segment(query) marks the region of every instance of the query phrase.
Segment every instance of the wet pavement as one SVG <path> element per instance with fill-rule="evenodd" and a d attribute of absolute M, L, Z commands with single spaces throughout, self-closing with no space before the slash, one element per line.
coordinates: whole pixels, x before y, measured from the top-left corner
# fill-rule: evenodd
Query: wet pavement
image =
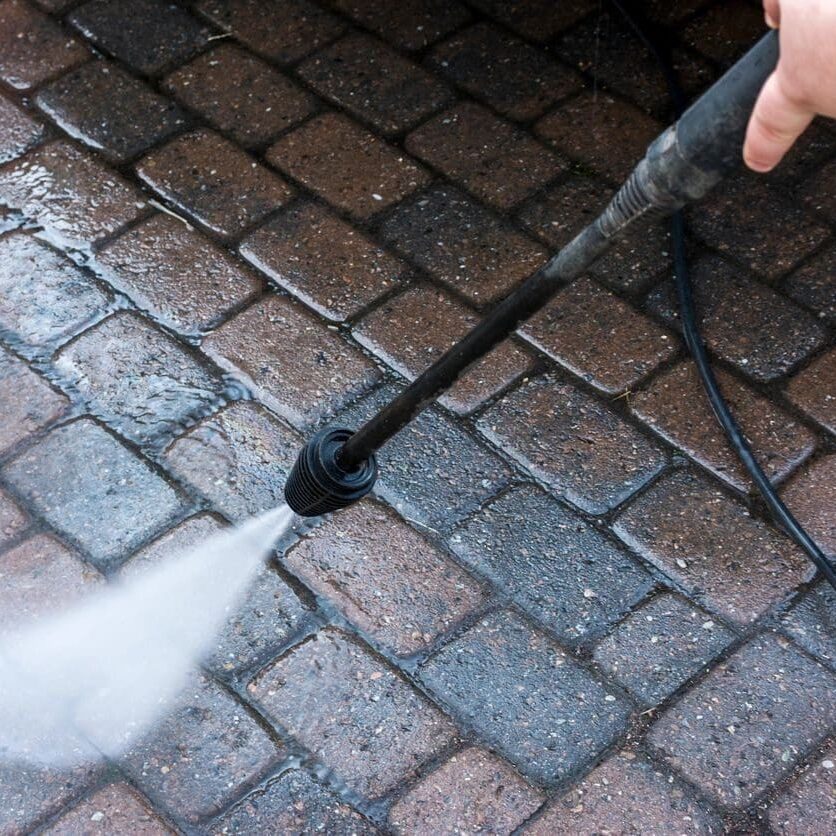
<path fill-rule="evenodd" d="M 363 421 L 593 216 L 670 116 L 664 78 L 620 18 L 591 0 L 412 0 L 197 0 L 0 0 L 0 602 L 5 613 L 48 613 L 108 581 L 281 501 L 284 478 L 306 436 L 323 423 Z M 659 226 L 602 259 L 381 452 L 377 495 L 285 542 L 166 723 L 121 760 L 68 771 L 0 765 L 0 834 L 31 833 L 659 833 L 827 833 L 836 823 L 836 597 L 765 513 L 713 422 L 679 334 L 666 230 Z M 836 264 L 833 245 L 836 127 L 821 120 L 769 178 L 740 173 L 689 214 L 689 243 L 705 335 L 727 395 L 780 492 L 827 553 L 836 553 Z M 643 4 L 669 43 L 686 89 L 701 90 L 760 35 L 762 16 L 749 0 Z"/>

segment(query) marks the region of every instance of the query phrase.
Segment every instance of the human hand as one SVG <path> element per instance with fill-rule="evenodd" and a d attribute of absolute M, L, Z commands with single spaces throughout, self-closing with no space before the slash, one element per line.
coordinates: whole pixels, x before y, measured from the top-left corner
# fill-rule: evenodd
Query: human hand
<path fill-rule="evenodd" d="M 747 166 L 757 172 L 767 172 L 776 166 L 817 114 L 836 118 L 836 0 L 763 0 L 767 25 L 779 29 L 780 55 L 778 65 L 762 89 L 749 122 L 742 156 Z"/>

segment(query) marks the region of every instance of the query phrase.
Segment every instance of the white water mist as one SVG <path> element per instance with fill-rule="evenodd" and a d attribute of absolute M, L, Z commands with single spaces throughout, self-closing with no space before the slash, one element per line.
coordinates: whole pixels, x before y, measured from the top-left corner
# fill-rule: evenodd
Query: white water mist
<path fill-rule="evenodd" d="M 152 727 L 186 683 L 190 672 L 211 651 L 219 630 L 242 599 L 274 543 L 292 525 L 293 513 L 284 505 L 214 537 L 122 581 L 111 584 L 63 612 L 47 615 L 29 625 L 21 625 L 0 637 L 0 759 L 67 767 L 106 755 L 119 756 Z"/>

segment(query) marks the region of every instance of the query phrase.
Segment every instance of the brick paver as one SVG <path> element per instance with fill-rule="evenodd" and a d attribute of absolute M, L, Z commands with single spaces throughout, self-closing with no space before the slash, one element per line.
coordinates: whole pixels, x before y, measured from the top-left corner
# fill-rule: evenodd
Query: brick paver
<path fill-rule="evenodd" d="M 232 237 L 266 217 L 269 213 L 287 203 L 293 193 L 285 181 L 221 136 L 203 129 L 180 137 L 142 159 L 136 169 L 142 180 L 185 213 L 209 230 L 225 238 Z"/>
<path fill-rule="evenodd" d="M 237 308 L 254 299 L 264 286 L 259 278 L 229 254 L 177 219 L 165 214 L 157 214 L 118 237 L 98 252 L 96 260 L 97 268 L 115 288 L 128 296 L 141 309 L 147 311 L 166 326 L 186 335 L 197 335 L 210 329 Z"/>
<path fill-rule="evenodd" d="M 452 757 L 395 804 L 389 815 L 389 822 L 398 833 L 412 833 L 424 830 L 439 834 L 451 834 L 467 832 L 497 833 L 510 833 L 541 805 L 543 798 L 542 793 L 527 783 L 505 762 L 482 749 L 470 748 Z"/>
<path fill-rule="evenodd" d="M 223 690 L 204 677 L 197 677 L 184 691 L 151 736 L 142 740 L 122 758 L 122 765 L 138 786 L 177 812 L 178 816 L 192 822 L 217 813 L 245 789 L 257 782 L 282 755 L 283 749 L 243 707 Z"/>
<path fill-rule="evenodd" d="M 156 73 L 172 62 L 184 59 L 206 42 L 209 32 L 182 9 L 164 0 L 91 0 L 70 14 L 70 21 L 96 45 L 138 71 L 148 74 Z"/>
<path fill-rule="evenodd" d="M 12 87 L 19 90 L 27 90 L 86 60 L 90 54 L 77 39 L 68 34 L 53 20 L 38 10 L 26 0 L 4 0 L 0 5 L 0 78 Z"/>
<path fill-rule="evenodd" d="M 0 328 L 6 331 L 11 339 L 34 351 L 48 351 L 56 345 L 91 323 L 105 312 L 109 303 L 109 295 L 91 276 L 77 267 L 66 257 L 36 238 L 23 233 L 14 233 L 0 239 Z M 31 293 L 28 280 L 33 270 L 39 277 L 38 293 Z"/>
<path fill-rule="evenodd" d="M 134 836 L 167 836 L 176 832 L 155 813 L 148 802 L 126 783 L 110 784 L 98 791 L 64 814 L 44 831 L 52 836 L 72 836 L 79 833 L 96 832 L 130 833 Z"/>
<path fill-rule="evenodd" d="M 528 836 L 550 836 L 557 833 L 570 833 L 588 836 L 599 833 L 615 832 L 656 834 L 673 833 L 691 833 L 708 834 L 721 832 L 720 818 L 702 807 L 688 790 L 681 787 L 667 771 L 662 771 L 642 757 L 626 749 L 614 755 L 592 771 L 572 789 L 555 801 L 544 814 L 521 831 Z"/>
<path fill-rule="evenodd" d="M 836 716 L 832 693 L 836 678 L 790 646 L 768 633 L 738 651 L 660 718 L 650 731 L 649 742 L 663 755 L 665 760 L 721 804 L 734 808 L 745 806 L 791 770 L 794 763 L 821 740 Z"/>
<path fill-rule="evenodd" d="M 310 749 L 354 790 L 369 797 L 380 796 L 449 742 L 453 731 L 448 721 L 396 674 L 348 637 L 337 631 L 327 631 L 306 642 L 293 652 L 265 669 L 248 687 L 249 692 L 269 716 Z"/>
<path fill-rule="evenodd" d="M 543 376 L 524 383 L 483 414 L 478 423 L 482 432 L 573 504 L 590 513 L 602 514 L 614 507 L 652 478 L 664 464 L 664 453 L 610 410 L 579 389 L 552 376 Z"/>
<path fill-rule="evenodd" d="M 16 445 L 54 421 L 67 411 L 69 403 L 67 398 L 53 389 L 46 380 L 30 369 L 22 361 L 0 348 L 0 397 L 3 407 L 0 417 L 0 455 L 8 453 Z"/>
<path fill-rule="evenodd" d="M 298 297 L 328 319 L 342 321 L 356 314 L 407 277 L 409 268 L 357 230 L 326 209 L 311 202 L 301 202 L 296 204 L 246 238 L 240 248 L 242 255 L 279 285 Z"/>
<path fill-rule="evenodd" d="M 224 836 L 244 832 L 253 836 L 272 836 L 277 833 L 321 832 L 341 836 L 372 836 L 379 833 L 378 829 L 326 787 L 316 781 L 303 771 L 292 769 L 249 796 L 213 825 L 210 832 L 215 836 Z"/>
<path fill-rule="evenodd" d="M 327 595 L 352 623 L 400 655 L 407 656 L 423 650 L 442 632 L 448 630 L 471 611 L 483 603 L 484 596 L 476 582 L 406 524 L 378 503 L 366 501 L 329 520 L 287 554 L 283 563 L 319 595 Z"/>
<path fill-rule="evenodd" d="M 46 228 L 58 243 L 72 247 L 85 247 L 113 233 L 125 224 L 136 219 L 145 205 L 142 193 L 113 170 L 106 168 L 93 157 L 69 142 L 59 141 L 44 146 L 0 171 L 0 200 L 14 207 Z"/>
<path fill-rule="evenodd" d="M 793 588 L 811 576 L 811 568 L 794 544 L 748 512 L 745 508 L 729 498 L 711 484 L 686 470 L 659 481 L 617 520 L 614 530 L 631 546 L 707 605 L 726 617 L 741 623 L 749 623 L 791 593 Z"/>
<path fill-rule="evenodd" d="M 594 653 L 595 661 L 626 688 L 649 705 L 654 705 L 666 698 L 688 679 L 703 669 L 734 637 L 733 633 L 702 611 L 695 608 L 678 596 L 665 594 L 655 598 L 629 615 L 618 627 L 597 646 Z"/>
<path fill-rule="evenodd" d="M 647 593 L 652 585 L 650 578 L 625 554 L 581 518 L 530 485 L 512 490 L 485 508 L 451 536 L 450 544 L 455 553 L 470 567 L 489 578 L 522 608 L 568 643 L 584 642 L 601 633 Z"/>
<path fill-rule="evenodd" d="M 302 308 L 277 295 L 269 295 L 216 330 L 204 343 L 204 351 L 224 368 L 242 375 L 251 382 L 265 403 L 296 426 L 308 425 L 341 408 L 349 401 L 371 388 L 381 375 L 377 367 L 356 349 L 352 349 L 341 337 L 331 332 Z"/>
<path fill-rule="evenodd" d="M 594 217 L 671 116 L 664 75 L 615 7 L 589 0 L 0 0 L 0 624 L 51 615 L 110 580 L 127 580 L 283 499 L 283 483 L 307 434 L 328 423 L 359 426 Z M 223 628 L 173 711 L 120 762 L 74 769 L 0 762 L 0 833 L 434 833 L 819 833 L 833 817 L 836 657 L 836 596 L 771 522 L 716 426 L 679 335 L 668 224 L 656 222 L 628 236 L 381 451 L 375 493 L 354 509 L 288 532 Z M 768 475 L 826 553 L 836 550 L 833 434 L 836 121 L 818 118 L 772 175 L 738 174 L 686 214 L 697 310 L 721 385 Z M 747 0 L 648 0 L 642 5 L 690 95 L 703 87 L 766 30 L 758 3 Z"/>
<path fill-rule="evenodd" d="M 109 433 L 87 418 L 56 428 L 40 442 L 6 465 L 2 471 L 4 477 L 20 495 L 27 499 L 50 523 L 84 548 L 97 565 L 106 569 L 121 559 L 142 540 L 169 523 L 182 507 L 183 499 L 158 474 Z"/>
<path fill-rule="evenodd" d="M 89 62 L 74 72 L 41 89 L 37 97 L 38 106 L 68 133 L 118 163 L 131 158 L 185 125 L 185 115 L 175 104 L 167 100 L 114 64 L 104 61 Z"/>
<path fill-rule="evenodd" d="M 129 438 L 140 443 L 159 444 L 214 408 L 220 400 L 221 381 L 215 371 L 202 367 L 178 342 L 155 328 L 146 320 L 132 313 L 119 312 L 83 334 L 61 351 L 55 362 L 56 368 L 84 397 L 92 412 L 115 425 Z"/>
<path fill-rule="evenodd" d="M 43 126 L 24 111 L 17 107 L 4 97 L 0 95 L 0 163 L 4 163 L 19 156 L 43 137 L 44 131 Z"/>
<path fill-rule="evenodd" d="M 206 117 L 214 126 L 230 135 L 244 146 L 263 144 L 285 129 L 306 118 L 315 106 L 314 99 L 289 79 L 263 61 L 234 45 L 223 43 L 171 74 L 164 82 L 165 88 L 182 103 Z"/>
<path fill-rule="evenodd" d="M 422 126 L 407 137 L 406 148 L 486 202 L 500 209 L 507 209 L 520 201 L 564 170 L 566 163 L 532 138 L 477 104 L 466 103 L 447 110 Z"/>
<path fill-rule="evenodd" d="M 488 616 L 429 660 L 420 670 L 421 679 L 433 693 L 465 719 L 482 739 L 501 752 L 522 772 L 543 781 L 559 779 L 591 760 L 625 730 L 629 710 L 627 705 L 545 636 L 534 631 L 511 612 L 505 611 Z"/>

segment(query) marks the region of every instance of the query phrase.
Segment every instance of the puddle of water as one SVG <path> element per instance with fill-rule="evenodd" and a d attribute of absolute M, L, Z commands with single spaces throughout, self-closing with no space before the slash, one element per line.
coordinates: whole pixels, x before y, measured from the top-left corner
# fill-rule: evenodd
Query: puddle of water
<path fill-rule="evenodd" d="M 213 649 L 217 633 L 238 604 L 276 542 L 290 527 L 295 517 L 286 505 L 257 516 L 238 528 L 222 532 L 199 545 L 95 594 L 64 612 L 13 628 L 0 639 L 0 759 L 65 767 L 96 760 L 103 754 L 116 758 L 150 729 L 188 680 L 195 666 Z"/>

